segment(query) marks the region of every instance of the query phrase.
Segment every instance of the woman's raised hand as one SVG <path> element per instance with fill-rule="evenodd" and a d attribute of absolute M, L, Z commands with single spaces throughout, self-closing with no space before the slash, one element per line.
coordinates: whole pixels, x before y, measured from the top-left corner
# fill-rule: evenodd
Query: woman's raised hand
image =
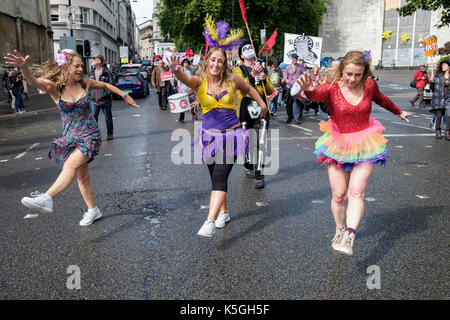
<path fill-rule="evenodd" d="M 310 74 L 303 74 L 298 80 L 299 83 L 303 91 L 312 91 L 316 88 L 315 87 Z"/>
<path fill-rule="evenodd" d="M 12 66 L 20 68 L 24 68 L 27 66 L 28 60 L 30 57 L 28 54 L 25 58 L 21 56 L 19 52 L 16 50 L 14 50 L 14 54 L 7 53 L 7 55 L 8 56 L 4 57 L 5 61 L 5 63 L 9 65 L 14 65 Z"/>
<path fill-rule="evenodd" d="M 169 67 L 172 72 L 175 72 L 181 69 L 180 60 L 181 57 L 179 56 L 171 56 L 169 59 Z"/>

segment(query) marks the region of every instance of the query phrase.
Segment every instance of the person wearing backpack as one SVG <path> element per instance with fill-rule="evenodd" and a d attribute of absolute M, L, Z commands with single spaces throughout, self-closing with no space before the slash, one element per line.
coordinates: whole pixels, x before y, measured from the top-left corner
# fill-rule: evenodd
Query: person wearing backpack
<path fill-rule="evenodd" d="M 424 63 L 421 63 L 419 70 L 416 71 L 413 77 L 413 78 L 416 83 L 417 94 L 416 95 L 410 102 L 412 107 L 415 107 L 414 104 L 418 99 L 419 101 L 419 105 L 420 107 L 424 107 L 424 89 L 426 85 L 429 81 Z"/>

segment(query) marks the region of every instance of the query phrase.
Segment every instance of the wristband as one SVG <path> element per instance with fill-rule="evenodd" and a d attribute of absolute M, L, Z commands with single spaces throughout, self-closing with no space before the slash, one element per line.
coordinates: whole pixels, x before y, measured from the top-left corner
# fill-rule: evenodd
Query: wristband
<path fill-rule="evenodd" d="M 127 91 L 126 93 L 125 91 L 124 94 L 123 99 L 125 99 L 128 95 Z"/>

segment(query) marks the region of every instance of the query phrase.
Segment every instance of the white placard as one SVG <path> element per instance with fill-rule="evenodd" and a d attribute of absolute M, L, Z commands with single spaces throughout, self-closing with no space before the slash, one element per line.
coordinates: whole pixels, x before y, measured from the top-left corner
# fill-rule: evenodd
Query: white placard
<path fill-rule="evenodd" d="M 308 67 L 311 67 L 315 65 L 320 66 L 321 57 L 322 37 L 314 37 L 303 35 L 285 33 L 284 55 L 283 62 L 287 64 L 291 64 L 291 54 L 297 53 L 299 59 L 304 59 Z"/>
<path fill-rule="evenodd" d="M 200 60 L 200 55 L 196 55 L 198 54 L 194 55 L 192 65 L 198 65 Z"/>

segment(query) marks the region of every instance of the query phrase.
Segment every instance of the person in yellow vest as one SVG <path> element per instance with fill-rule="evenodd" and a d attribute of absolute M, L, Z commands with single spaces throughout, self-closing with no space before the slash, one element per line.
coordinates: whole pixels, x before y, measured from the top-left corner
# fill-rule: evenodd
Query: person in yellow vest
<path fill-rule="evenodd" d="M 237 91 L 237 110 L 239 118 L 243 127 L 247 129 L 255 129 L 257 134 L 256 143 L 250 143 L 250 149 L 245 158 L 244 171 L 248 177 L 254 178 L 254 184 L 256 189 L 264 188 L 264 182 L 263 167 L 265 156 L 265 147 L 260 144 L 259 137 L 261 133 L 260 130 L 267 130 L 269 123 L 269 113 L 264 118 L 260 118 L 260 108 L 256 102 L 247 94 Z M 266 93 L 269 97 L 273 92 L 274 88 L 271 82 L 267 80 L 267 70 L 262 67 L 255 59 L 255 52 L 250 41 L 245 39 L 239 47 L 239 56 L 243 63 L 239 67 L 235 67 L 232 72 L 243 79 L 254 88 L 256 89 L 267 106 L 269 104 L 265 95 Z M 251 146 L 256 145 L 256 150 Z"/>

